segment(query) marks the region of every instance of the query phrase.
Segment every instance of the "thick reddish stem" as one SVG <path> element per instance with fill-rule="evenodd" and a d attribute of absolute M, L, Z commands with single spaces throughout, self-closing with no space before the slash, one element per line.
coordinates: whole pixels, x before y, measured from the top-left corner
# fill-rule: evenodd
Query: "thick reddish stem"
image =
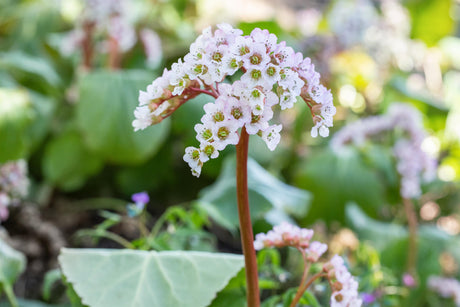
<path fill-rule="evenodd" d="M 237 195 L 238 211 L 239 215 L 240 231 L 243 252 L 245 260 L 245 264 L 247 285 L 247 301 L 248 307 L 259 307 L 260 303 L 258 279 L 257 262 L 253 241 L 253 233 L 250 215 L 248 194 L 247 177 L 247 166 L 248 150 L 249 136 L 244 126 L 241 131 L 240 140 L 236 147 L 237 163 L 236 173 Z"/>
<path fill-rule="evenodd" d="M 114 69 L 119 69 L 121 65 L 121 55 L 119 51 L 119 45 L 117 39 L 113 37 L 109 37 L 109 51 L 108 64 L 109 68 Z"/>
<path fill-rule="evenodd" d="M 91 69 L 92 65 L 93 49 L 92 38 L 92 34 L 94 27 L 94 23 L 90 22 L 88 22 L 83 24 L 83 30 L 85 35 L 82 44 L 83 64 L 85 69 Z"/>
<path fill-rule="evenodd" d="M 411 200 L 403 197 L 403 201 L 406 217 L 408 222 L 409 234 L 408 250 L 407 259 L 407 270 L 414 278 L 416 272 L 417 244 L 416 239 L 417 241 L 417 227 L 418 229 L 417 217 Z"/>

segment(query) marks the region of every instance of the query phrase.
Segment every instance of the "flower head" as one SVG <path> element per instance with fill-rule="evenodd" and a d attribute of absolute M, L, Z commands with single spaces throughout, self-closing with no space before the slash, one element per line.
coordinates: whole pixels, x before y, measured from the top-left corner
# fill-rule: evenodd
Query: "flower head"
<path fill-rule="evenodd" d="M 255 238 L 254 245 L 255 249 L 258 250 L 269 247 L 279 247 L 290 246 L 304 249 L 308 247 L 314 232 L 310 229 L 306 229 L 284 222 L 281 224 L 276 226 L 271 230 L 265 234 L 266 233 L 261 233 L 257 234 Z"/>
<path fill-rule="evenodd" d="M 324 271 L 328 274 L 328 278 L 332 286 L 331 302 L 331 306 L 336 307 L 358 307 L 362 305 L 362 300 L 358 296 L 358 284 L 354 278 L 349 272 L 346 266 L 345 266 L 343 258 L 335 254 L 330 261 L 323 267 Z"/>
<path fill-rule="evenodd" d="M 239 140 L 239 129 L 245 129 L 247 133 L 261 136 L 270 150 L 275 150 L 280 140 L 281 125 L 274 125 L 269 122 L 273 117 L 273 107 L 278 104 L 283 109 L 292 108 L 298 97 L 303 98 L 310 108 L 314 119 L 313 135 L 328 136 L 328 128 L 332 126 L 332 117 L 335 113 L 331 93 L 319 81 L 319 76 L 309 58 L 305 58 L 283 42 L 278 43 L 276 36 L 266 30 L 254 29 L 250 35 L 243 36 L 241 30 L 232 28 L 229 24 L 220 24 L 214 32 L 207 27 L 190 47 L 190 52 L 177 62 L 159 78 L 148 87 L 146 92 L 140 91 L 139 98 L 139 105 L 135 111 L 134 129 L 139 130 L 160 122 L 184 103 L 200 93 L 204 92 L 214 97 L 214 101 L 210 101 L 204 107 L 205 114 L 195 128 L 200 147 L 187 147 L 184 159 L 190 166 L 194 175 L 199 176 L 203 163 L 218 156 L 218 152 L 222 150 L 228 145 L 236 145 Z M 241 79 L 229 84 L 223 82 L 224 78 L 238 71 L 242 72 Z"/>
<path fill-rule="evenodd" d="M 394 155 L 397 161 L 397 170 L 401 177 L 401 186 L 400 193 L 405 198 L 411 198 L 420 196 L 421 192 L 420 184 L 421 178 L 428 181 L 433 179 L 435 175 L 436 161 L 422 150 L 421 146 L 426 134 L 422 122 L 420 113 L 414 108 L 404 104 L 392 104 L 385 115 L 369 117 L 350 124 L 334 135 L 331 144 L 334 151 L 339 152 L 348 143 L 353 143 L 359 146 L 363 144 L 365 140 L 373 136 L 381 134 L 388 131 L 400 130 L 402 135 L 393 147 Z"/>

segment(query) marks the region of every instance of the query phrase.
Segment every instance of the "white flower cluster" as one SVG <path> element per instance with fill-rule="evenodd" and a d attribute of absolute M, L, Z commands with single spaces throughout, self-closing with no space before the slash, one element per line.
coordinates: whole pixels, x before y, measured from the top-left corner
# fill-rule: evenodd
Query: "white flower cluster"
<path fill-rule="evenodd" d="M 121 52 L 125 52 L 131 49 L 135 44 L 137 40 L 136 33 L 130 14 L 130 2 L 126 0 L 83 0 L 84 9 L 77 22 L 77 27 L 69 33 L 64 39 L 61 46 L 61 52 L 66 55 L 74 53 L 77 49 L 81 47 L 85 39 L 89 39 L 87 35 L 92 34 L 93 38 L 100 37 L 108 37 L 116 42 L 118 48 Z M 98 46 L 100 52 L 108 52 L 110 41 L 104 40 Z M 152 42 L 152 34 L 143 33 L 143 39 L 147 35 L 151 36 L 149 42 Z M 150 46 L 145 49 L 150 52 L 155 49 L 154 46 Z M 86 32 L 90 29 L 92 33 Z"/>
<path fill-rule="evenodd" d="M 366 30 L 373 26 L 376 22 L 378 15 L 377 11 L 370 0 L 340 0 L 333 3 L 335 3 L 328 15 L 327 20 L 330 28 L 342 45 L 347 48 L 351 47 L 362 42 L 366 33 Z"/>
<path fill-rule="evenodd" d="M 337 255 L 334 255 L 329 262 L 324 265 L 323 269 L 327 274 L 332 288 L 331 301 L 330 307 L 358 307 L 362 305 L 362 301 L 359 297 L 358 292 L 358 283 L 350 273 L 344 263 L 343 258 Z"/>
<path fill-rule="evenodd" d="M 350 49 L 357 46 L 361 46 L 381 65 L 386 66 L 390 64 L 394 64 L 401 69 L 407 71 L 420 67 L 426 52 L 426 46 L 422 43 L 410 39 L 411 25 L 410 14 L 398 0 L 382 0 L 377 2 L 368 0 L 337 0 L 333 6 L 327 17 L 328 23 L 331 30 L 343 48 Z"/>
<path fill-rule="evenodd" d="M 0 221 L 7 219 L 8 215 L 8 207 L 16 204 L 19 200 L 27 195 L 28 191 L 29 181 L 27 175 L 27 163 L 23 160 L 14 161 L 8 162 L 0 166 Z"/>
<path fill-rule="evenodd" d="M 316 241 L 310 242 L 314 232 L 310 229 L 306 229 L 284 222 L 266 233 L 260 233 L 256 235 L 254 242 L 254 246 L 256 250 L 260 250 L 264 248 L 292 246 L 305 252 L 306 260 L 313 263 L 318 261 L 321 256 L 325 253 L 328 247 L 326 244 Z M 323 265 L 323 270 L 326 274 L 332 289 L 331 302 L 331 306 L 338 307 L 358 307 L 362 305 L 362 301 L 358 296 L 358 284 L 354 278 L 349 272 L 345 265 L 342 257 L 335 255 Z"/>
<path fill-rule="evenodd" d="M 162 76 L 149 85 L 146 92 L 140 90 L 139 105 L 134 112 L 136 118 L 133 122 L 133 127 L 138 130 L 160 122 L 187 101 L 203 92 L 215 97 L 215 101 L 204 105 L 205 114 L 195 128 L 200 147 L 188 147 L 183 159 L 189 164 L 194 175 L 199 176 L 203 163 L 212 158 L 216 158 L 227 145 L 236 145 L 239 140 L 238 129 L 245 129 L 250 134 L 258 134 L 267 144 L 270 150 L 274 150 L 280 140 L 281 125 L 272 125 L 268 122 L 273 118 L 272 106 L 279 104 L 282 109 L 292 108 L 299 95 L 307 102 L 313 114 L 314 125 L 311 136 L 316 137 L 318 133 L 325 138 L 329 133 L 328 128 L 333 125 L 332 118 L 336 111 L 332 99 L 332 93 L 319 83 L 320 76 L 315 70 L 309 58 L 303 58 L 302 53 L 296 53 L 283 42 L 277 43 L 277 37 L 266 30 L 254 29 L 249 36 L 242 36 L 242 31 L 221 23 L 213 33 L 209 26 L 190 47 L 190 51 L 183 59 L 172 65 L 171 70 L 165 70 Z M 231 76 L 238 71 L 242 72 L 241 78 L 232 84 L 223 83 L 226 76 Z"/>
<path fill-rule="evenodd" d="M 436 292 L 441 296 L 445 298 L 453 298 L 454 302 L 457 307 L 460 307 L 460 283 L 458 280 L 451 278 L 446 278 L 435 276 L 430 276 L 427 283 L 428 287 L 432 290 Z"/>
<path fill-rule="evenodd" d="M 310 229 L 301 228 L 297 226 L 284 222 L 281 224 L 276 226 L 271 230 L 266 233 L 260 233 L 256 235 L 254 242 L 254 247 L 256 250 L 260 250 L 264 248 L 275 247 L 282 247 L 289 246 L 304 249 L 310 248 L 310 241 L 314 233 L 314 231 Z M 316 246 L 313 248 L 316 252 L 320 252 L 321 249 Z"/>
<path fill-rule="evenodd" d="M 362 145 L 366 140 L 372 136 L 381 134 L 387 131 L 396 131 L 400 130 L 404 133 L 395 144 L 393 148 L 394 154 L 397 161 L 397 170 L 401 177 L 401 188 L 400 193 L 405 198 L 413 198 L 421 195 L 420 180 L 420 176 L 426 181 L 434 180 L 436 167 L 436 161 L 421 149 L 421 145 L 426 136 L 420 113 L 414 108 L 408 105 L 402 104 L 392 104 L 385 115 L 369 117 L 350 124 L 335 134 L 331 142 L 332 148 L 338 153 L 348 142 L 358 146 Z"/>

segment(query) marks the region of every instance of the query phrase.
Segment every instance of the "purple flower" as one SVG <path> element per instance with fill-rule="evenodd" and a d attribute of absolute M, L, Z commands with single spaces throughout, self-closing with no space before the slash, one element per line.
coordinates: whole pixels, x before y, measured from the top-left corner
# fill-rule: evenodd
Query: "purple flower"
<path fill-rule="evenodd" d="M 136 193 L 132 195 L 132 200 L 136 205 L 138 208 L 142 210 L 144 207 L 149 201 L 149 195 L 145 192 L 139 192 L 141 193 Z"/>
<path fill-rule="evenodd" d="M 362 295 L 361 296 L 364 304 L 370 304 L 376 301 L 376 295 L 375 295 L 372 293 L 362 293 Z"/>
<path fill-rule="evenodd" d="M 412 288 L 416 286 L 416 282 L 414 278 L 411 274 L 407 273 L 405 273 L 402 278 L 403 284 L 406 286 L 410 288 Z"/>

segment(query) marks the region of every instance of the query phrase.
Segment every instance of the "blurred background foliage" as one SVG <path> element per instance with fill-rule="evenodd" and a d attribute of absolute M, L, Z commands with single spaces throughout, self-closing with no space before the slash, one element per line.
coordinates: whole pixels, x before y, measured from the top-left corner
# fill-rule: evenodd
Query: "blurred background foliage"
<path fill-rule="evenodd" d="M 195 179 L 182 159 L 184 148 L 196 142 L 194 127 L 203 114 L 202 107 L 210 98 L 200 96 L 184 105 L 170 119 L 135 134 L 131 124 L 139 90 L 143 89 L 174 62 L 188 52 L 188 48 L 204 27 L 226 21 L 248 33 L 256 27 L 267 29 L 313 60 L 327 87 L 332 89 L 337 110 L 331 135 L 345 125 L 363 117 L 381 114 L 395 101 L 409 104 L 420 110 L 428 135 L 421 148 L 438 160 L 437 179 L 423 187 L 423 195 L 414 203 L 421 222 L 418 271 L 421 285 L 430 274 L 459 276 L 460 246 L 460 2 L 456 0 L 368 0 L 305 1 L 251 0 L 218 1 L 206 0 L 128 0 L 127 17 L 138 38 L 144 29 L 150 29 L 158 38 L 149 50 L 140 38 L 121 54 L 119 65 L 112 65 L 102 37 L 93 38 L 94 50 L 91 65 L 84 65 L 84 53 L 78 48 L 71 49 L 69 37 L 80 21 L 85 5 L 84 0 L 0 0 L 0 163 L 20 159 L 27 159 L 31 185 L 27 202 L 63 230 L 70 245 L 79 246 L 70 235 L 82 225 L 89 227 L 101 221 L 94 210 L 107 209 L 122 213 L 131 194 L 146 190 L 152 196 L 148 211 L 155 217 L 176 204 L 203 210 L 213 223 L 199 225 L 200 237 L 203 226 L 217 237 L 205 246 L 207 250 L 239 251 L 234 189 L 234 148 L 227 149 L 221 158 L 207 162 L 200 179 Z M 276 116 L 283 125 L 281 145 L 271 153 L 259 139 L 250 139 L 249 188 L 255 232 L 265 231 L 282 220 L 296 221 L 302 226 L 318 228 L 324 237 L 337 243 L 333 251 L 347 252 L 353 261 L 364 291 L 379 293 L 382 298 L 369 306 L 441 306 L 440 300 L 420 287 L 413 291 L 400 285 L 405 268 L 407 229 L 399 192 L 399 177 L 390 144 L 384 141 L 350 149 L 339 157 L 330 148 L 328 139 L 312 139 L 309 132 L 312 125 L 306 106 L 299 102 L 294 108 Z M 17 227 L 13 221 L 21 218 L 21 210 L 12 207 L 12 216 L 3 225 L 13 238 Z M 184 246 L 167 237 L 161 246 L 172 249 Z M 84 215 L 74 221 L 54 222 L 70 214 Z M 22 296 L 37 297 L 36 292 L 24 288 Z M 36 256 L 21 247 L 30 262 Z M 337 236 L 350 229 L 347 237 L 337 241 Z M 45 265 L 41 271 L 53 268 L 54 262 Z M 354 238 L 360 242 L 347 245 Z"/>

